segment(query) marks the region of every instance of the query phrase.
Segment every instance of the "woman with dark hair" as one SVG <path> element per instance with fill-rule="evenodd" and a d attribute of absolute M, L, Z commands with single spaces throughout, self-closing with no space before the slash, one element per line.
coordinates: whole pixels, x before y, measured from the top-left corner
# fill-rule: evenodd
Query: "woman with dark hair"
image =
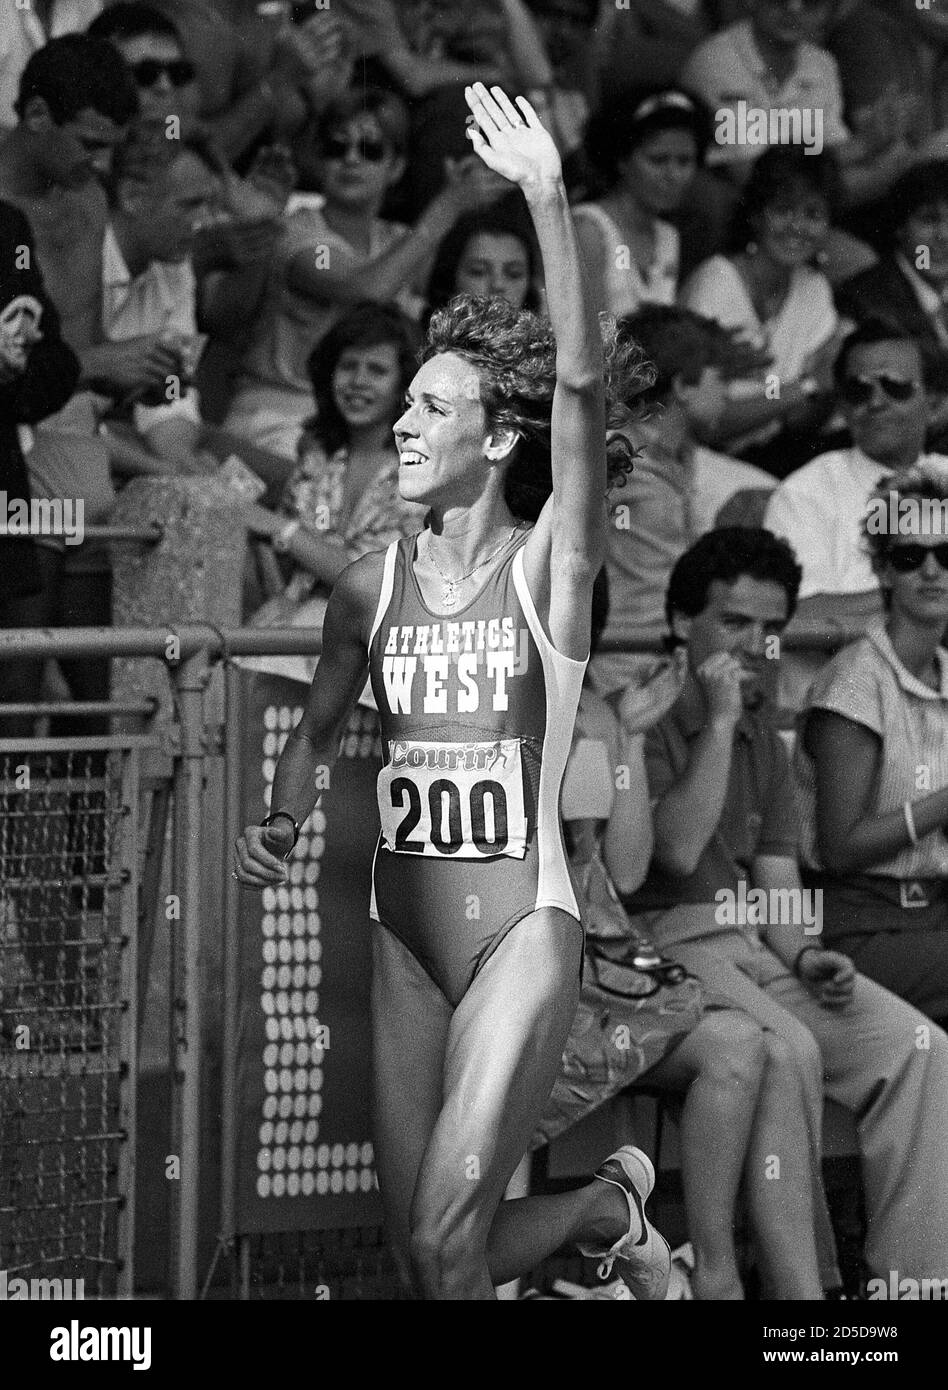
<path fill-rule="evenodd" d="M 673 303 L 679 282 L 680 235 L 668 218 L 679 208 L 702 159 L 710 135 L 707 115 L 696 100 L 681 90 L 628 90 L 589 120 L 584 141 L 588 161 L 601 178 L 605 191 L 600 199 L 580 204 L 575 211 L 577 231 L 596 307 L 616 316 L 632 313 L 643 302 Z"/>
<path fill-rule="evenodd" d="M 313 346 L 347 308 L 364 300 L 397 301 L 402 309 L 416 316 L 421 307 L 414 283 L 425 272 L 432 250 L 462 213 L 479 205 L 496 182 L 470 158 L 452 168 L 447 186 L 429 203 L 411 229 L 380 217 L 387 193 L 402 176 L 408 133 L 408 112 L 397 96 L 371 87 L 349 92 L 329 104 L 323 113 L 316 141 L 320 197 L 298 194 L 289 203 L 268 287 L 243 363 L 225 428 L 275 452 L 294 458 L 302 425 L 311 408 L 306 362 Z"/>
<path fill-rule="evenodd" d="M 832 385 L 832 367 L 841 334 L 829 280 L 815 265 L 839 198 L 839 178 L 835 159 L 828 151 L 815 155 L 797 146 L 781 146 L 768 149 L 755 164 L 734 216 L 731 254 L 712 256 L 696 269 L 682 289 L 681 303 L 742 337 L 760 356 L 757 374 L 731 383 L 728 405 L 720 418 L 713 441 L 781 478 L 818 452 L 816 429 L 826 418 Z"/>
<path fill-rule="evenodd" d="M 846 647 L 824 667 L 811 689 L 796 752 L 802 826 L 802 851 L 809 885 L 823 890 L 823 936 L 829 946 L 850 955 L 858 969 L 944 1025 L 948 1017 L 948 653 L 943 646 L 948 610 L 948 463 L 931 457 L 883 481 L 869 503 L 862 531 L 884 595 L 885 612 L 860 640 Z"/>
<path fill-rule="evenodd" d="M 271 539 L 275 549 L 295 565 L 285 590 L 255 615 L 257 625 L 320 624 L 331 587 L 348 564 L 368 551 L 384 549 L 394 538 L 415 533 L 425 522 L 425 508 L 401 498 L 398 485 L 399 466 L 392 431 L 415 367 L 417 343 L 414 327 L 395 305 L 359 304 L 335 324 L 311 353 L 308 366 L 316 408 L 301 437 L 298 466 L 286 483 L 278 512 L 255 505 L 248 510 L 250 530 Z M 303 662 L 310 680 L 315 664 Z"/>
<path fill-rule="evenodd" d="M 440 244 L 428 281 L 427 298 L 429 314 L 443 307 L 457 294 L 502 297 L 514 307 L 537 311 L 540 299 L 536 284 L 537 269 L 535 245 L 530 227 L 511 210 L 496 207 L 487 211 L 468 214 L 460 218 Z"/>
<path fill-rule="evenodd" d="M 427 529 L 350 565 L 333 588 L 323 630 L 323 652 L 303 714 L 278 760 L 267 823 L 247 827 L 236 845 L 235 874 L 244 885 L 265 889 L 286 881 L 286 859 L 316 801 L 317 768 L 331 769 L 352 704 L 369 674 L 380 714 L 385 761 L 378 784 L 381 831 L 372 871 L 373 970 L 372 1009 L 375 1152 L 390 1236 L 417 1293 L 428 1299 L 485 1299 L 567 1241 L 617 1268 L 638 1298 L 663 1299 L 671 1266 L 667 1244 L 644 1217 L 654 1170 L 640 1151 L 623 1147 L 577 1192 L 504 1202 L 504 1192 L 540 1120 L 576 1009 L 583 949 L 581 912 L 561 836 L 559 794 L 589 650 L 593 583 L 603 563 L 607 475 L 629 470 L 629 448 L 620 434 L 607 441 L 607 404 L 630 398 L 644 361 L 636 345 L 603 347 L 596 311 L 587 296 L 556 145 L 527 101 L 478 84 L 466 90 L 474 152 L 526 195 L 549 286 L 549 323 L 498 299 L 458 298 L 432 318 L 423 358 L 396 426 L 402 495 L 430 508 Z M 507 475 L 515 458 L 553 484 L 534 526 L 526 525 L 505 499 Z"/>

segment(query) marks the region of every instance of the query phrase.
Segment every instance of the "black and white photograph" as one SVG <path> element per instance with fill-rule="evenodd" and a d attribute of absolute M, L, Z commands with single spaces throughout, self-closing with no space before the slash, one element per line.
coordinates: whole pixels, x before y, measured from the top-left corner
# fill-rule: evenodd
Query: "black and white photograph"
<path fill-rule="evenodd" d="M 210 1337 L 219 1374 L 260 1364 L 271 1382 L 301 1362 L 357 1366 L 377 1339 L 341 1303 L 528 1301 L 742 1303 L 741 1309 L 621 1312 L 658 1374 L 830 1363 L 920 1368 L 940 1315 L 893 1305 L 948 1301 L 948 0 L 0 0 L 0 1305 L 29 1367 L 141 1370 L 172 1386 L 191 1364 L 190 1339 Z"/>

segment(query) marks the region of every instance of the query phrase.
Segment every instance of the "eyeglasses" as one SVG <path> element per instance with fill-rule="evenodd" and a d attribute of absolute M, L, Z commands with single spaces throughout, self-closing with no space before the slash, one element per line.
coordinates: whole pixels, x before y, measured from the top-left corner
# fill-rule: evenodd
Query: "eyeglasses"
<path fill-rule="evenodd" d="M 193 63 L 186 59 L 179 59 L 167 61 L 145 58 L 131 65 L 131 70 L 137 85 L 146 88 L 152 87 L 164 72 L 174 87 L 181 87 L 192 81 L 195 76 L 195 68 Z"/>
<path fill-rule="evenodd" d="M 352 149 L 365 162 L 378 163 L 384 160 L 388 151 L 385 141 L 375 137 L 363 137 L 353 140 L 328 135 L 321 142 L 320 147 L 323 157 L 328 160 L 344 159 Z"/>
<path fill-rule="evenodd" d="M 899 573 L 909 573 L 920 569 L 929 555 L 934 555 L 942 569 L 948 571 L 948 541 L 929 547 L 915 543 L 911 543 L 890 547 L 886 557 L 893 570 Z"/>
<path fill-rule="evenodd" d="M 841 395 L 844 401 L 851 405 L 865 405 L 873 398 L 875 384 L 879 385 L 886 396 L 895 401 L 904 403 L 912 398 L 916 393 L 918 388 L 915 382 L 893 377 L 885 373 L 880 373 L 872 376 L 847 378 L 842 384 Z"/>

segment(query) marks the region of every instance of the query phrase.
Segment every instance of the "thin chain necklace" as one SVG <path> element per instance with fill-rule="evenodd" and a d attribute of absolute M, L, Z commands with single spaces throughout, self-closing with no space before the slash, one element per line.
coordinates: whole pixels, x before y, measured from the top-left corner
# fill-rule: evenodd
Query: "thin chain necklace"
<path fill-rule="evenodd" d="M 430 532 L 427 548 L 427 557 L 441 578 L 442 586 L 441 604 L 447 608 L 453 608 L 458 602 L 460 585 L 479 570 L 489 564 L 512 539 L 520 528 L 519 523 L 512 528 L 510 533 L 490 555 L 465 574 L 453 579 L 444 573 L 435 559 L 431 549 Z"/>

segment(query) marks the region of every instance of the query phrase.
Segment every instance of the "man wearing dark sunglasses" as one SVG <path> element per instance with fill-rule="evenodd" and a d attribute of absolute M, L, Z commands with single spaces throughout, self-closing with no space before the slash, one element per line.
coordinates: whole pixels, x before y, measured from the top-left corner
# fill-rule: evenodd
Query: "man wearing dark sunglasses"
<path fill-rule="evenodd" d="M 123 3 L 108 8 L 90 27 L 89 33 L 108 40 L 121 54 L 130 69 L 138 91 L 140 119 L 147 124 L 164 127 L 168 117 L 177 116 L 181 122 L 180 137 L 189 138 L 197 128 L 201 98 L 195 79 L 195 68 L 185 54 L 176 26 L 160 12 L 147 5 Z"/>
<path fill-rule="evenodd" d="M 927 457 L 924 452 L 930 404 L 921 349 L 904 331 L 878 320 L 867 320 L 843 342 L 834 371 L 838 399 L 852 439 L 852 447 L 822 454 L 784 480 L 771 496 L 765 516 L 765 526 L 790 540 L 803 567 L 800 610 L 801 617 L 840 620 L 859 627 L 882 611 L 879 585 L 860 535 L 869 499 L 882 479 Z"/>

